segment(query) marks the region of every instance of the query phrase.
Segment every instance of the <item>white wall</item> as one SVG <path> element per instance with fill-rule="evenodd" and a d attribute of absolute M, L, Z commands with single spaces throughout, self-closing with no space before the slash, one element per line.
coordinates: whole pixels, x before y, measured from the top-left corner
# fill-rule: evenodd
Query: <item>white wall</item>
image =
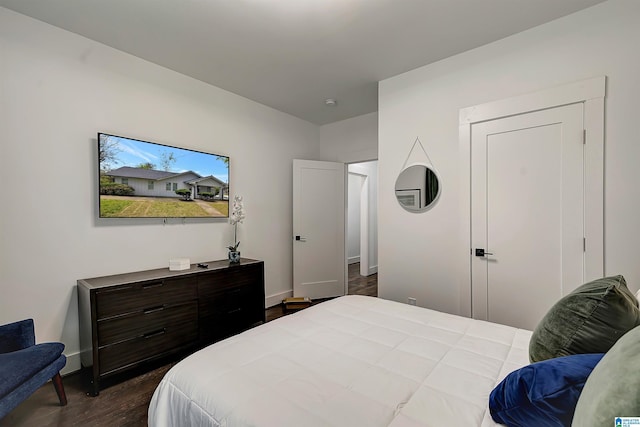
<path fill-rule="evenodd" d="M 0 180 L 3 189 L 0 213 L 0 324 L 33 316 L 38 341 L 63 341 L 66 345 L 67 371 L 79 368 L 78 320 L 75 285 L 77 279 L 167 266 L 171 257 L 188 257 L 194 262 L 226 258 L 226 246 L 233 241 L 233 228 L 224 220 L 213 222 L 172 220 L 165 226 L 161 220 L 97 220 L 95 137 L 99 131 L 230 156 L 231 194 L 243 194 L 247 218 L 238 230 L 242 256 L 265 260 L 266 294 L 279 303 L 280 295 L 290 293 L 292 282 L 291 226 L 292 222 L 292 158 L 317 159 L 319 127 L 211 86 L 0 7 Z"/>
<path fill-rule="evenodd" d="M 319 149 L 319 154 L 322 160 L 348 163 L 361 162 L 370 160 L 374 160 L 378 158 L 378 113 L 374 112 L 353 118 L 321 126 L 319 133 L 320 138 Z"/>
<path fill-rule="evenodd" d="M 640 234 L 637 212 L 640 208 L 640 146 L 638 142 L 637 115 L 640 92 L 640 58 L 637 45 L 640 38 L 640 3 L 636 0 L 613 0 L 491 44 L 381 82 L 379 90 L 379 296 L 405 302 L 409 296 L 416 297 L 419 305 L 455 313 L 460 311 L 460 289 L 468 289 L 468 283 L 462 283 L 457 268 L 467 249 L 460 247 L 460 199 L 466 196 L 459 192 L 460 158 L 458 143 L 458 112 L 463 108 L 602 75 L 607 75 L 605 158 L 605 275 L 623 274 L 632 290 L 640 287 L 640 270 L 636 247 Z M 393 184 L 417 135 L 420 139 L 442 180 L 443 191 L 437 205 L 426 213 L 414 214 L 404 211 L 393 198 Z"/>
<path fill-rule="evenodd" d="M 377 161 L 371 161 L 378 158 L 378 113 L 374 112 L 353 118 L 321 126 L 319 133 L 319 155 L 322 160 L 348 163 L 350 164 L 357 163 L 361 170 L 357 172 L 369 175 L 369 259 L 370 265 L 369 274 L 377 273 L 378 255 L 378 170 Z M 347 245 L 355 246 L 354 236 L 349 235 Z M 347 232 L 351 233 L 356 224 L 347 224 Z M 352 189 L 348 187 L 348 197 L 352 197 Z M 347 250 L 350 257 L 352 249 L 348 247 Z M 348 199 L 349 204 L 356 201 Z M 348 216 L 354 213 L 348 212 Z"/>

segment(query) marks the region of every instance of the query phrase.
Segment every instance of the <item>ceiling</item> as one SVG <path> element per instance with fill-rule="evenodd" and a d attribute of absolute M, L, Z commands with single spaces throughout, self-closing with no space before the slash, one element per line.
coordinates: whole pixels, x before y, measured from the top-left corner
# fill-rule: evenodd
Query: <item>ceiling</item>
<path fill-rule="evenodd" d="M 377 82 L 390 77 L 491 42 L 599 3 L 605 0 L 111 0 L 0 0 L 2 6 L 75 33 L 316 124 L 325 124 L 377 111 Z M 327 97 L 336 99 L 337 105 L 330 107 L 324 104 Z"/>

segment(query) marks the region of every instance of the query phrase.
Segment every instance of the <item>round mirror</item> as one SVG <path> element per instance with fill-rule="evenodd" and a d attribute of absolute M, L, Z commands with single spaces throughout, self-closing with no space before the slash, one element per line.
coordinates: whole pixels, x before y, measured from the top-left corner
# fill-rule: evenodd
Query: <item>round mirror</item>
<path fill-rule="evenodd" d="M 396 197 L 400 205 L 409 212 L 423 212 L 433 206 L 440 194 L 441 186 L 437 175 L 432 169 L 425 165 L 417 164 L 406 168 L 401 172 L 396 181 L 395 186 L 395 191 Z"/>

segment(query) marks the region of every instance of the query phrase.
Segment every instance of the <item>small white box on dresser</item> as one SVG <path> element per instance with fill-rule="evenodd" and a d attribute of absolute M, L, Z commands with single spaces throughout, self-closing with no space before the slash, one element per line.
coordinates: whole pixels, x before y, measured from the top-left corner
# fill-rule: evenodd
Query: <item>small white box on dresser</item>
<path fill-rule="evenodd" d="M 171 271 L 175 271 L 186 270 L 190 269 L 190 262 L 189 258 L 172 258 L 174 259 L 170 259 L 169 266 L 169 270 Z"/>

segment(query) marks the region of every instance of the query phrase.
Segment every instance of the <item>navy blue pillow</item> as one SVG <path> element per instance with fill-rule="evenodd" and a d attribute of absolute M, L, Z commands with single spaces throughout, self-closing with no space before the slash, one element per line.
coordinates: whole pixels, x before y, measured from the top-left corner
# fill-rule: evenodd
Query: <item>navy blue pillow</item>
<path fill-rule="evenodd" d="M 580 354 L 550 359 L 528 365 L 511 373 L 491 392 L 489 400 L 489 407 L 492 418 L 495 422 L 512 427 L 545 427 L 570 426 L 578 399 L 588 377 L 604 354 Z"/>

